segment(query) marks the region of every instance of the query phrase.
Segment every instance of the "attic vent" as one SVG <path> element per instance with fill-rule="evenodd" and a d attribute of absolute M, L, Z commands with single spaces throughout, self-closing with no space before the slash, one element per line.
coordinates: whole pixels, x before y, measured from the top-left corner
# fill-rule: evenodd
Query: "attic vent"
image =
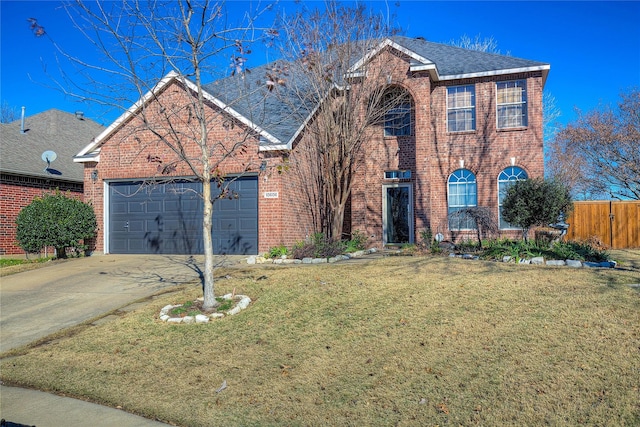
<path fill-rule="evenodd" d="M 76 111 L 75 114 L 76 118 L 79 120 L 84 120 L 84 112 L 80 111 Z"/>

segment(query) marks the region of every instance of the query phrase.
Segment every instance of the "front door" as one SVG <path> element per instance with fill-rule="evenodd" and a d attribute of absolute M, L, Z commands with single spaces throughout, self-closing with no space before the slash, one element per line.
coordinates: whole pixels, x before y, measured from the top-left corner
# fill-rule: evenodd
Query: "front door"
<path fill-rule="evenodd" d="M 392 184 L 383 186 L 383 244 L 396 244 L 413 243 L 413 213 L 412 188 L 411 184 Z"/>

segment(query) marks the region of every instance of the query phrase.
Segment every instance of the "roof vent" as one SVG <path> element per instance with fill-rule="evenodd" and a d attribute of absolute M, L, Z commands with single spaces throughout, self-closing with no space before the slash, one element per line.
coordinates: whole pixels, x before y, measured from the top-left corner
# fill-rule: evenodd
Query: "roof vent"
<path fill-rule="evenodd" d="M 84 112 L 80 111 L 76 111 L 75 114 L 76 118 L 79 120 L 84 120 Z"/>
<path fill-rule="evenodd" d="M 21 126 L 20 131 L 23 135 L 25 132 L 25 126 L 24 128 L 25 120 L 25 111 L 26 107 L 24 106 L 22 106 L 21 111 Z"/>

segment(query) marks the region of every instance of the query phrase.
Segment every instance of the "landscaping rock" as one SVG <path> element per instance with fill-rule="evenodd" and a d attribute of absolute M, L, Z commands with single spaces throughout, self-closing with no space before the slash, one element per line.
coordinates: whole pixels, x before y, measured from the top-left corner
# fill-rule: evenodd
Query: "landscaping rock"
<path fill-rule="evenodd" d="M 222 313 L 212 313 L 209 317 L 213 319 L 223 318 L 225 315 Z"/>
<path fill-rule="evenodd" d="M 193 316 L 186 316 L 182 319 L 183 323 L 187 324 L 194 323 L 195 319 Z"/>
<path fill-rule="evenodd" d="M 582 262 L 578 260 L 566 260 L 566 265 L 573 268 L 581 268 L 582 266 Z"/>
<path fill-rule="evenodd" d="M 531 264 L 537 265 L 541 265 L 544 264 L 544 258 L 542 257 L 535 257 L 531 259 Z"/>
<path fill-rule="evenodd" d="M 566 265 L 565 261 L 563 260 L 548 260 L 546 263 L 546 265 L 553 266 L 562 266 Z"/>
<path fill-rule="evenodd" d="M 313 258 L 311 262 L 312 264 L 316 264 L 327 263 L 327 259 L 325 258 Z"/>
<path fill-rule="evenodd" d="M 247 259 L 247 264 L 251 265 L 255 265 L 257 257 L 255 256 L 249 256 Z"/>
<path fill-rule="evenodd" d="M 183 318 L 168 318 L 166 322 L 169 323 L 182 323 Z"/>
<path fill-rule="evenodd" d="M 209 317 L 205 315 L 199 314 L 195 316 L 195 321 L 197 324 L 204 323 L 208 323 L 209 321 Z"/>
<path fill-rule="evenodd" d="M 512 258 L 511 256 L 503 256 L 502 262 L 504 263 L 508 263 L 511 262 Z"/>
<path fill-rule="evenodd" d="M 531 264 L 531 260 L 529 259 L 524 259 L 524 258 L 519 260 L 518 264 L 529 265 Z"/>
<path fill-rule="evenodd" d="M 311 264 L 313 260 L 313 258 L 305 257 L 307 258 L 303 258 L 302 261 L 303 264 Z"/>
<path fill-rule="evenodd" d="M 237 307 L 240 307 L 240 309 L 246 309 L 249 305 L 251 303 L 251 299 L 247 296 L 243 296 L 241 300 L 238 302 Z"/>

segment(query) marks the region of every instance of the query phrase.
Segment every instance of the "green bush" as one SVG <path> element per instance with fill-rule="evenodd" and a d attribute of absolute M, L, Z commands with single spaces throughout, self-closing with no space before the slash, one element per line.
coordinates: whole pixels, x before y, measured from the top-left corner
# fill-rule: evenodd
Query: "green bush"
<path fill-rule="evenodd" d="M 572 202 L 569 189 L 558 181 L 536 178 L 514 182 L 509 186 L 502 204 L 502 215 L 504 220 L 522 229 L 524 240 L 528 240 L 528 230 L 534 226 L 544 226 L 556 222 L 560 214 L 568 215 L 572 207 Z"/>
<path fill-rule="evenodd" d="M 287 247 L 281 244 L 277 246 L 270 248 L 268 253 L 268 257 L 273 259 L 278 258 L 279 258 L 284 255 L 288 255 L 289 251 L 288 251 Z"/>
<path fill-rule="evenodd" d="M 21 210 L 16 220 L 17 228 L 17 240 L 20 247 L 28 253 L 38 252 L 47 247 L 54 247 L 59 258 L 65 258 L 67 248 L 71 248 L 77 252 L 86 248 L 81 241 L 94 237 L 97 226 L 95 214 L 91 206 L 80 201 L 66 196 L 57 190 L 56 193 L 34 198 L 32 202 Z"/>
<path fill-rule="evenodd" d="M 481 257 L 485 259 L 500 259 L 505 256 L 511 256 L 515 261 L 524 258 L 531 258 L 541 256 L 547 259 L 555 259 L 564 260 L 568 259 L 597 262 L 605 261 L 609 258 L 607 252 L 594 247 L 588 243 L 571 241 L 569 242 L 559 242 L 551 243 L 544 240 L 532 241 L 500 239 L 486 242 Z"/>
<path fill-rule="evenodd" d="M 365 249 L 367 238 L 365 234 L 358 230 L 352 231 L 351 239 L 346 242 L 346 247 L 345 252 L 350 253 Z"/>

